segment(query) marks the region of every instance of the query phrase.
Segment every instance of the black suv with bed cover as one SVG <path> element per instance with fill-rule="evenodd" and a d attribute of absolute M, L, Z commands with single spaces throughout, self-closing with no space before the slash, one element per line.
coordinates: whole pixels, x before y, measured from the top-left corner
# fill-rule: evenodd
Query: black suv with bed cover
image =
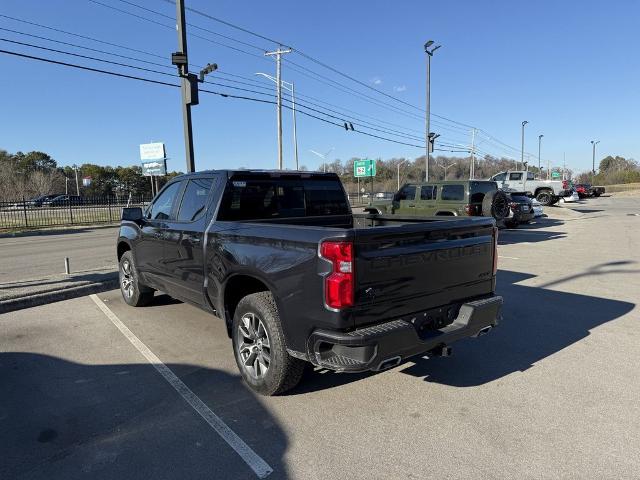
<path fill-rule="evenodd" d="M 334 174 L 269 171 L 211 171 L 177 176 L 162 189 L 145 212 L 138 208 L 124 208 L 117 246 L 123 300 L 134 307 L 149 304 L 156 289 L 222 317 L 232 342 L 236 361 L 244 380 L 257 392 L 268 395 L 284 392 L 298 383 L 306 361 L 331 370 L 356 372 L 387 369 L 416 354 L 448 355 L 450 343 L 461 338 L 481 335 L 497 324 L 503 299 L 495 294 L 497 230 L 493 218 L 420 217 L 353 214 L 339 178 Z"/>

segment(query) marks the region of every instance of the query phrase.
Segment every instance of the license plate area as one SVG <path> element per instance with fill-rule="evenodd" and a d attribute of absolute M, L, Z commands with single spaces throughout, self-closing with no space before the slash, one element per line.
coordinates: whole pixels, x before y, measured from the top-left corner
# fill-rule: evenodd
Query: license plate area
<path fill-rule="evenodd" d="M 433 332 L 451 325 L 457 317 L 460 310 L 461 304 L 452 304 L 432 309 L 405 317 L 403 320 L 410 322 L 414 327 L 418 335 L 421 339 L 425 339 Z"/>

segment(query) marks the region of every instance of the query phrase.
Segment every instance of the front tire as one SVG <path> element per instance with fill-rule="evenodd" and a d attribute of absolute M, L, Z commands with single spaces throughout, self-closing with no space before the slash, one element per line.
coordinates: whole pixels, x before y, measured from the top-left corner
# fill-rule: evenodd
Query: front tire
<path fill-rule="evenodd" d="M 235 311 L 232 327 L 232 338 L 234 354 L 237 365 L 244 380 L 252 390 L 262 395 L 268 396 L 280 394 L 296 386 L 302 377 L 305 365 L 304 361 L 291 356 L 287 353 L 283 332 L 277 307 L 271 292 L 258 292 L 244 297 L 239 303 Z"/>
<path fill-rule="evenodd" d="M 131 251 L 127 251 L 121 256 L 119 264 L 119 277 L 120 289 L 124 300 L 128 305 L 136 307 L 146 306 L 152 301 L 154 294 L 153 290 L 140 282 L 139 275 L 136 268 Z"/>

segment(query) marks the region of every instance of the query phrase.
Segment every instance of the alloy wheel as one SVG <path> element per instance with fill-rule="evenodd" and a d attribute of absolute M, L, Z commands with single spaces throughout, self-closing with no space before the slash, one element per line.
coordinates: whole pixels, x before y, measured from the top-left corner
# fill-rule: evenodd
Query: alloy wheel
<path fill-rule="evenodd" d="M 262 379 L 267 374 L 271 361 L 271 350 L 269 336 L 265 327 L 261 319 L 255 314 L 250 312 L 243 315 L 240 321 L 239 327 L 236 333 L 236 343 L 238 355 L 240 356 L 241 364 L 247 373 L 254 379 Z"/>
<path fill-rule="evenodd" d="M 134 292 L 133 281 L 132 269 L 131 262 L 126 259 L 122 262 L 121 271 L 121 288 L 122 290 L 128 298 L 132 297 Z"/>

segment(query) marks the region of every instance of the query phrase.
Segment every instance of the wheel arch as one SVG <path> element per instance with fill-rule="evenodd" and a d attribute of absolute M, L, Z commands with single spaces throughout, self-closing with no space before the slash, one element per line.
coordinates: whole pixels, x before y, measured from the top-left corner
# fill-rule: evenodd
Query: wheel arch
<path fill-rule="evenodd" d="M 123 254 L 127 251 L 128 251 L 132 250 L 131 246 L 128 242 L 124 240 L 120 240 L 117 245 L 117 256 L 118 262 L 119 262 Z"/>
<path fill-rule="evenodd" d="M 235 311 L 240 301 L 247 295 L 264 291 L 273 292 L 267 282 L 260 278 L 251 274 L 242 273 L 229 277 L 225 283 L 223 294 L 223 313 L 228 335 L 231 337 L 231 328 Z"/>

